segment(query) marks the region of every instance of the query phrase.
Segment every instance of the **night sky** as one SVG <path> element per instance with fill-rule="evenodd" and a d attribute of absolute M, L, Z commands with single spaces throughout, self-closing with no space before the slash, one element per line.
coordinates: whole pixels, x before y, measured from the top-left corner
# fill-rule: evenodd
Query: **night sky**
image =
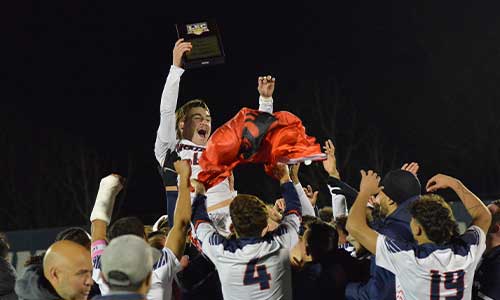
<path fill-rule="evenodd" d="M 418 161 L 421 166 L 421 181 L 425 182 L 434 173 L 443 172 L 460 178 L 484 199 L 500 198 L 500 118 L 500 84 L 500 4 L 496 1 L 330 1 L 328 5 L 307 1 L 301 3 L 184 1 L 74 1 L 13 1 L 1 8 L 2 46 L 2 107 L 0 111 L 0 230 L 84 224 L 92 204 L 76 209 L 74 201 L 93 202 L 99 178 L 111 172 L 118 172 L 128 177 L 127 187 L 117 204 L 115 216 L 138 215 L 148 222 L 161 214 L 165 206 L 160 177 L 157 173 L 153 149 L 159 118 L 160 97 L 171 62 L 172 47 L 177 38 L 174 24 L 211 17 L 218 21 L 226 54 L 226 64 L 188 71 L 182 77 L 179 104 L 196 97 L 206 99 L 211 109 L 214 129 L 229 119 L 243 106 L 257 107 L 257 76 L 268 74 L 277 77 L 274 110 L 288 110 L 301 117 L 308 132 L 322 142 L 329 137 L 335 139 L 342 178 L 354 186 L 359 184 L 359 168 L 373 168 L 383 173 L 408 161 Z M 236 170 L 236 187 L 241 192 L 256 194 L 269 201 L 277 195 L 277 183 L 266 177 L 259 166 L 246 166 Z M 302 169 L 305 182 L 322 189 L 324 177 L 319 165 Z M 89 183 L 82 181 L 82 162 L 86 165 Z M 82 196 L 74 186 L 86 188 L 87 196 Z"/>

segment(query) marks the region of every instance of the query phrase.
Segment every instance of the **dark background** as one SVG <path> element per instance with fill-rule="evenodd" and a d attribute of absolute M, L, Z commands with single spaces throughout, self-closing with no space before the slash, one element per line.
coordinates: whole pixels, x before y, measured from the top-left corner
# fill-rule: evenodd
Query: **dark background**
<path fill-rule="evenodd" d="M 214 129 L 234 115 L 242 106 L 257 107 L 257 75 L 271 74 L 276 77 L 275 110 L 288 110 L 301 117 L 310 135 L 316 136 L 321 143 L 329 137 L 335 141 L 342 178 L 354 186 L 359 184 L 359 168 L 373 168 L 383 173 L 408 161 L 417 161 L 421 164 L 420 178 L 423 183 L 435 173 L 442 172 L 458 177 L 485 200 L 500 196 L 499 84 L 500 50 L 500 4 L 496 1 L 328 1 L 329 5 L 308 1 L 295 3 L 187 1 L 12 1 L 1 8 L 2 53 L 2 97 L 0 113 L 0 230 L 5 230 L 87 224 L 100 178 L 113 171 L 127 176 L 127 187 L 118 200 L 114 216 L 137 215 L 149 223 L 165 211 L 165 201 L 153 151 L 156 130 L 159 122 L 159 104 L 163 85 L 171 63 L 171 51 L 176 38 L 175 23 L 196 20 L 206 17 L 217 18 L 226 51 L 226 64 L 186 72 L 182 78 L 179 103 L 198 97 L 205 99 L 211 108 Z M 265 175 L 260 166 L 245 166 L 236 170 L 236 187 L 241 192 L 256 194 L 269 202 L 278 195 L 277 184 Z M 324 175 L 319 164 L 301 169 L 302 180 L 324 191 Z M 322 192 L 319 202 L 327 204 L 327 196 Z"/>

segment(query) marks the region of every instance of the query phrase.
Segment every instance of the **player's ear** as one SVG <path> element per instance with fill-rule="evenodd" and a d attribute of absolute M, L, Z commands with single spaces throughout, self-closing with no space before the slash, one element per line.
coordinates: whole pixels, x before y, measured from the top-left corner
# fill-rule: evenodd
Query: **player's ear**
<path fill-rule="evenodd" d="M 417 230 L 416 234 L 417 236 L 421 236 L 422 234 L 422 227 L 419 225 L 417 225 Z"/>
<path fill-rule="evenodd" d="M 500 232 L 500 224 L 494 224 L 496 225 L 492 226 L 489 232 L 489 233 L 493 233 L 494 234 Z"/>
<path fill-rule="evenodd" d="M 180 130 L 180 131 L 184 131 L 183 130 L 185 124 L 185 120 L 184 118 L 178 122 L 178 126 Z"/>

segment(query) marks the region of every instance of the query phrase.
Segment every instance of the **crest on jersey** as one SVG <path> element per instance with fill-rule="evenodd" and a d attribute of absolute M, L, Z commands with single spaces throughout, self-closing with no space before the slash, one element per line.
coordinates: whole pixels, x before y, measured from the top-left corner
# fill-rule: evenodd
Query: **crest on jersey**
<path fill-rule="evenodd" d="M 205 32 L 209 32 L 211 30 L 209 30 L 207 22 L 199 22 L 201 23 L 186 24 L 187 34 L 191 34 L 200 35 Z"/>
<path fill-rule="evenodd" d="M 260 146 L 269 128 L 276 119 L 272 114 L 261 112 L 250 112 L 245 114 L 245 121 L 242 132 L 242 139 L 240 147 L 239 153 L 242 153 L 245 159 L 249 159 L 253 155 L 258 152 Z"/>

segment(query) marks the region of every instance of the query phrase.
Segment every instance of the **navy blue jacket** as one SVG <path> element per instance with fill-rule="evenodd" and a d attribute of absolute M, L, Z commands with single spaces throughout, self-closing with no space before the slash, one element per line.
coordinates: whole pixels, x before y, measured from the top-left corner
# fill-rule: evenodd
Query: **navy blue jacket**
<path fill-rule="evenodd" d="M 340 262 L 341 257 L 337 254 L 343 249 L 339 249 L 331 253 L 331 255 L 320 261 L 315 261 L 306 263 L 301 270 L 293 270 L 292 275 L 293 299 L 296 300 L 302 300 L 319 299 L 331 297 L 340 300 L 344 299 L 342 295 L 346 285 L 348 276 L 347 273 L 348 272 Z"/>
<path fill-rule="evenodd" d="M 136 293 L 121 293 L 117 294 L 110 294 L 103 296 L 97 296 L 92 298 L 92 300 L 142 300 L 146 299 L 146 296 Z"/>
<path fill-rule="evenodd" d="M 377 266 L 375 257 L 372 256 L 370 268 L 370 279 L 366 284 L 358 283 L 349 283 L 346 288 L 345 295 L 347 300 L 391 300 L 395 299 L 395 278 L 394 274 L 383 268 Z M 395 211 L 378 224 L 372 224 L 373 229 L 378 232 L 393 239 L 414 242 L 410 227 L 411 216 L 409 212 L 408 207 L 411 203 L 418 199 L 418 197 L 413 197 L 401 203 Z"/>
<path fill-rule="evenodd" d="M 492 299 L 500 299 L 500 246 L 496 246 L 496 247 L 492 249 L 488 253 L 484 254 L 479 266 L 476 271 L 474 279 L 473 299 L 489 299 L 483 297 L 486 296 Z"/>

